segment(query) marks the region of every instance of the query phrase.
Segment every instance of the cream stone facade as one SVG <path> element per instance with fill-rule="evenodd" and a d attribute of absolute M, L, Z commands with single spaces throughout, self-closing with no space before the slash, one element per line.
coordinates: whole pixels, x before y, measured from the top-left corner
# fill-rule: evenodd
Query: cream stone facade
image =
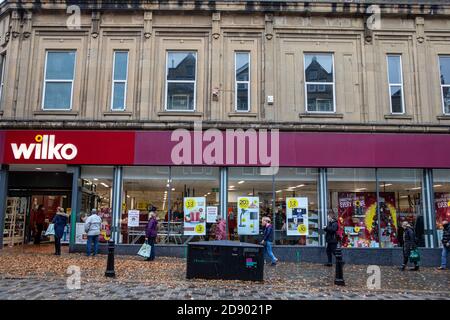
<path fill-rule="evenodd" d="M 120 5 L 113 1 L 80 1 L 78 6 L 72 7 L 64 1 L 8 1 L 0 6 L 0 53 L 5 58 L 0 110 L 1 128 L 166 128 L 184 126 L 190 127 L 194 121 L 203 121 L 205 127 L 275 127 L 286 130 L 450 132 L 450 113 L 445 115 L 440 80 L 439 55 L 450 55 L 450 3 L 446 1 L 184 1 L 122 1 Z M 42 108 L 46 55 L 49 50 L 76 50 L 71 110 L 50 111 Z M 168 51 L 187 51 L 196 52 L 195 111 L 166 111 L 166 63 Z M 335 112 L 306 112 L 304 54 L 311 53 L 332 53 L 334 65 Z M 250 59 L 250 109 L 245 112 L 235 111 L 234 52 L 248 52 Z M 128 51 L 128 66 L 126 110 L 111 111 L 114 51 Z M 390 54 L 401 55 L 405 112 L 397 115 L 391 112 L 386 57 Z"/>

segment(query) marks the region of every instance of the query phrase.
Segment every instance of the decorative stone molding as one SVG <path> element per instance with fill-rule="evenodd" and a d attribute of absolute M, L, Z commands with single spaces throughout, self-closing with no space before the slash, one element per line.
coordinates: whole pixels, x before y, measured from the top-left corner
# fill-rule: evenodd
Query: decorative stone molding
<path fill-rule="evenodd" d="M 273 36 L 273 14 L 266 14 L 265 17 L 265 36 L 268 41 L 272 40 Z"/>
<path fill-rule="evenodd" d="M 147 39 L 151 38 L 153 32 L 152 28 L 153 24 L 153 15 L 152 11 L 145 11 L 144 14 L 144 37 Z"/>
<path fill-rule="evenodd" d="M 425 21 L 424 17 L 416 17 L 415 19 L 416 29 L 417 39 L 418 43 L 423 43 L 425 40 L 425 36 L 424 27 Z"/>
<path fill-rule="evenodd" d="M 221 16 L 219 12 L 214 12 L 212 15 L 212 38 L 216 40 L 220 38 L 220 24 Z"/>
<path fill-rule="evenodd" d="M 24 14 L 23 25 L 23 34 L 24 38 L 29 38 L 31 34 L 32 28 L 32 12 L 28 11 Z"/>
<path fill-rule="evenodd" d="M 93 11 L 92 14 L 92 29 L 91 34 L 93 38 L 97 38 L 99 36 L 100 28 L 100 21 L 101 13 L 96 11 Z"/>

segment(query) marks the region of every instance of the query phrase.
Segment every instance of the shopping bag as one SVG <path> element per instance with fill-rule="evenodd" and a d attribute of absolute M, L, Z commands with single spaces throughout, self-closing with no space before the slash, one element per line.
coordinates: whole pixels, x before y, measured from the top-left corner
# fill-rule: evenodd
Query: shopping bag
<path fill-rule="evenodd" d="M 52 223 L 50 224 L 49 225 L 45 233 L 45 236 L 55 235 L 55 233 L 54 224 Z"/>
<path fill-rule="evenodd" d="M 151 253 L 151 246 L 149 244 L 145 243 L 144 243 L 140 249 L 138 253 L 138 255 L 143 257 L 145 258 L 149 258 Z"/>
<path fill-rule="evenodd" d="M 416 263 L 420 262 L 420 254 L 418 250 L 416 249 L 412 249 L 410 253 L 409 260 L 411 263 Z"/>

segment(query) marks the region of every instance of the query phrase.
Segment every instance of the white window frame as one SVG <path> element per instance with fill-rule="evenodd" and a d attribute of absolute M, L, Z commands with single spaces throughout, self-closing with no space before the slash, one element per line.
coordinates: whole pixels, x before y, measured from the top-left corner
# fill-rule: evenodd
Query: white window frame
<path fill-rule="evenodd" d="M 336 96 L 335 65 L 334 52 L 304 52 L 303 55 L 304 77 L 305 106 L 306 113 L 310 113 L 315 114 L 315 113 L 326 114 L 332 114 L 336 113 Z M 306 55 L 316 55 L 314 54 L 321 55 L 331 55 L 332 62 L 333 82 L 306 82 Z M 333 111 L 308 111 L 308 101 L 307 86 L 310 85 L 333 85 Z"/>
<path fill-rule="evenodd" d="M 5 77 L 6 63 L 6 53 L 2 53 L 0 56 L 2 60 L 2 67 L 0 81 L 0 105 L 1 107 L 3 97 L 4 81 Z"/>
<path fill-rule="evenodd" d="M 46 53 L 44 69 L 44 80 L 42 96 L 42 100 L 41 107 L 43 111 L 71 111 L 73 107 L 73 98 L 74 84 L 74 80 L 76 75 L 77 55 L 77 50 L 46 50 Z M 47 80 L 46 78 L 48 58 L 48 54 L 51 53 L 58 53 L 61 52 L 75 52 L 74 67 L 72 80 L 65 80 L 57 79 Z M 47 82 L 52 83 L 71 83 L 71 90 L 70 107 L 67 109 L 57 109 L 45 108 L 45 98 L 46 88 Z"/>
<path fill-rule="evenodd" d="M 235 91 L 234 89 L 235 97 L 234 101 L 235 107 L 235 112 L 247 112 L 247 113 L 251 111 L 251 89 L 250 85 L 251 81 L 251 56 L 250 51 L 235 51 L 234 60 L 234 73 Z M 248 81 L 238 81 L 237 78 L 237 56 L 238 54 L 242 54 L 244 53 L 248 55 Z M 246 110 L 239 110 L 238 107 L 237 103 L 238 93 L 238 85 L 240 84 L 247 84 L 248 98 L 248 109 Z"/>
<path fill-rule="evenodd" d="M 441 57 L 448 58 L 450 58 L 450 54 L 442 54 L 438 55 L 439 76 L 439 80 L 441 95 L 441 99 L 442 111 L 444 115 L 450 115 L 450 112 L 446 112 L 445 108 L 444 93 L 444 88 L 450 88 L 450 84 L 442 84 L 441 81 Z"/>
<path fill-rule="evenodd" d="M 114 50 L 113 55 L 113 61 L 112 80 L 111 99 L 111 103 L 110 107 L 111 111 L 125 111 L 127 108 L 127 100 L 128 82 L 129 60 L 129 51 L 127 50 Z M 116 55 L 118 53 L 126 53 L 127 55 L 126 68 L 126 75 L 125 80 L 115 80 L 115 75 Z M 114 101 L 115 85 L 116 83 L 123 84 L 125 85 L 124 90 L 124 104 L 123 108 L 117 109 L 114 108 Z"/>
<path fill-rule="evenodd" d="M 405 99 L 404 90 L 403 70 L 402 63 L 402 55 L 400 54 L 387 54 L 386 56 L 387 70 L 387 77 L 389 89 L 389 95 L 390 113 L 392 114 L 396 114 L 400 115 L 405 114 L 406 110 L 405 109 L 405 104 L 404 97 Z M 389 77 L 390 66 L 389 65 L 389 57 L 399 57 L 400 61 L 400 83 L 391 83 Z M 398 87 L 399 85 L 401 88 L 401 90 L 402 112 L 393 112 L 392 103 L 392 87 L 394 86 Z"/>
<path fill-rule="evenodd" d="M 166 50 L 166 61 L 165 84 L 165 111 L 170 112 L 196 112 L 196 104 L 197 84 L 197 80 L 198 58 L 197 51 L 193 50 Z M 195 80 L 168 80 L 169 68 L 169 62 L 168 58 L 170 53 L 190 53 L 194 54 L 195 58 Z M 192 110 L 188 109 L 168 109 L 168 83 L 194 83 L 194 95 L 193 108 Z"/>

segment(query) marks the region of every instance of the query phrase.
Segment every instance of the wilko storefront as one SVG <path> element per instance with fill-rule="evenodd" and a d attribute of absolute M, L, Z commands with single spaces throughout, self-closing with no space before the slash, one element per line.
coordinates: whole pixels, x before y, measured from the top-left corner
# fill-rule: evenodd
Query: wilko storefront
<path fill-rule="evenodd" d="M 208 130 L 142 131 L 0 131 L 0 158 L 2 163 L 0 192 L 1 236 L 2 246 L 20 245 L 34 240 L 30 225 L 34 213 L 39 207 L 44 209 L 46 226 L 51 220 L 57 207 L 61 206 L 71 213 L 70 224 L 66 227 L 65 239 L 72 251 L 83 250 L 85 241 L 83 223 L 91 209 L 98 209 L 102 218 L 101 242 L 116 241 L 118 253 L 135 254 L 144 240 L 144 231 L 149 211 L 156 211 L 159 221 L 157 244 L 159 255 L 184 256 L 186 242 L 214 240 L 213 230 L 218 215 L 226 220 L 228 239 L 257 243 L 261 235 L 261 218 L 268 215 L 275 223 L 275 252 L 281 259 L 300 261 L 321 261 L 325 259 L 323 230 L 328 212 L 334 212 L 338 218 L 347 262 L 393 264 L 401 259 L 402 232 L 400 225 L 404 220 L 414 224 L 423 252 L 424 264 L 434 264 L 438 261 L 442 222 L 450 216 L 450 136 L 443 134 L 281 132 L 268 130 Z"/>

